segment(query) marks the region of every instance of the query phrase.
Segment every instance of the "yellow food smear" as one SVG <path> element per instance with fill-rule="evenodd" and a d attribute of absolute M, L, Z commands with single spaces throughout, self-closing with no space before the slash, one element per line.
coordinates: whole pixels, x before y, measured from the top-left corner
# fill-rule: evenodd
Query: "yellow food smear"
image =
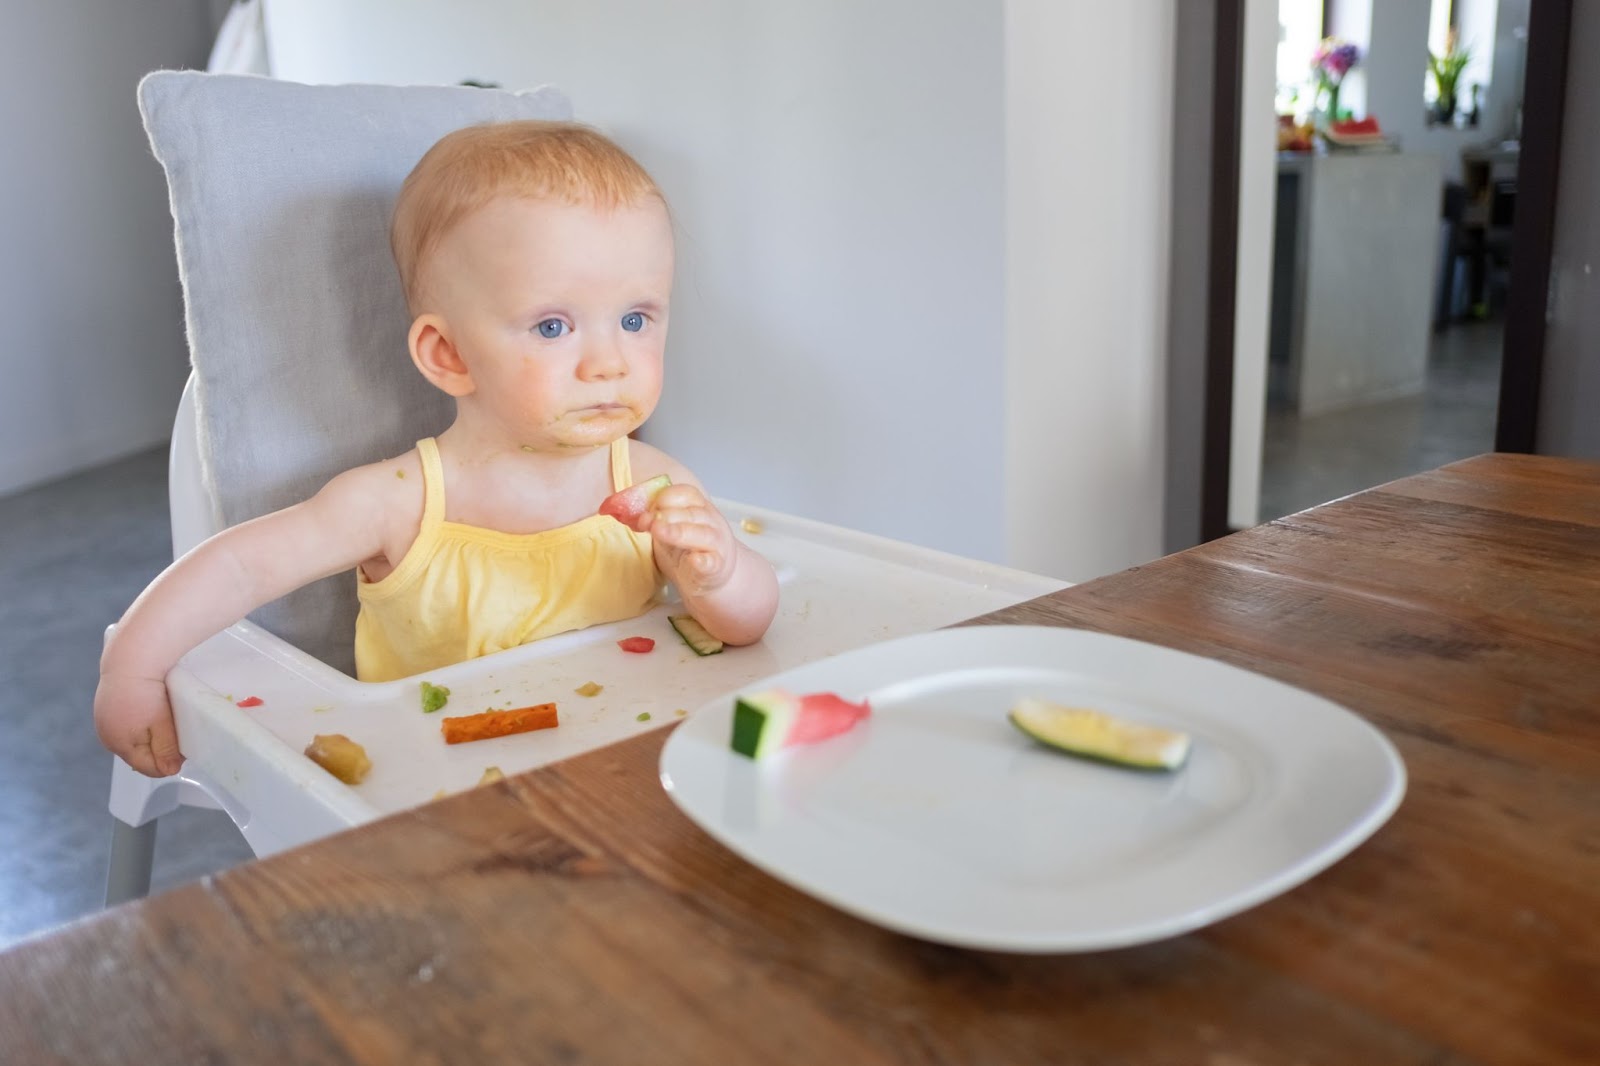
<path fill-rule="evenodd" d="M 484 771 L 477 784 L 480 786 L 498 781 L 504 779 L 505 775 L 499 767 L 495 766 L 489 766 Z"/>
<path fill-rule="evenodd" d="M 593 697 L 603 691 L 603 686 L 591 681 L 586 683 L 574 690 L 576 694 L 586 697 Z"/>
<path fill-rule="evenodd" d="M 741 520 L 740 526 L 743 531 L 749 534 L 758 535 L 764 532 L 764 525 L 758 520 L 748 517 Z"/>

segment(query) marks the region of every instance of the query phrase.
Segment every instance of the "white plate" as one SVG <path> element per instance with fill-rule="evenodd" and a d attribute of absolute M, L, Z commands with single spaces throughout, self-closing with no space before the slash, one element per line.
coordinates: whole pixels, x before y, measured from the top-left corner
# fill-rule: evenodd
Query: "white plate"
<path fill-rule="evenodd" d="M 1367 722 L 1325 699 L 1227 664 L 1128 639 L 1064 628 L 984 626 L 947 630 L 892 640 L 787 671 L 742 691 L 773 687 L 870 699 L 874 713 L 850 734 L 788 751 L 759 766 L 729 749 L 733 694 L 702 706 L 670 737 L 661 757 L 662 782 L 677 805 L 710 835 L 770 874 L 847 912 L 906 934 L 960 946 L 1023 952 L 1067 952 L 1115 948 L 1177 935 L 1236 913 L 1297 885 L 1346 854 L 1388 820 L 1404 793 L 1405 769 L 1392 744 Z M 1005 712 L 1022 695 L 1093 707 L 1129 719 L 1190 732 L 1195 743 L 1186 766 L 1172 774 L 1134 771 L 1065 756 L 1030 741 L 1009 723 Z"/>

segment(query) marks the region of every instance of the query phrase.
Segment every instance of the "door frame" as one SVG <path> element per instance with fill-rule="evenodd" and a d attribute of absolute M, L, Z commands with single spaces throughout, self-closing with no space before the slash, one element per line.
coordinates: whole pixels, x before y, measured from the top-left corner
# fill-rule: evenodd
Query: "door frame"
<path fill-rule="evenodd" d="M 1174 103 L 1171 302 L 1168 337 L 1166 547 L 1170 552 L 1228 534 L 1237 254 L 1240 136 L 1245 0 L 1181 0 L 1177 5 L 1178 48 Z M 1573 0 L 1530 0 L 1517 203 L 1512 239 L 1513 267 L 1507 300 L 1495 440 L 1496 451 L 1535 452 L 1549 289 Z"/>

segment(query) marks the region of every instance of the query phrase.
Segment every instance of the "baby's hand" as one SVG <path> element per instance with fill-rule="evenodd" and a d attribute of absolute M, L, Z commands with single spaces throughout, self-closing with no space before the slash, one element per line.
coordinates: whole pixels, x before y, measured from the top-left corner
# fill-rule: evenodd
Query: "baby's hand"
<path fill-rule="evenodd" d="M 640 531 L 651 534 L 659 567 L 684 595 L 695 596 L 715 591 L 727 583 L 735 569 L 738 546 L 728 523 L 697 486 L 675 483 L 658 493 L 640 523 Z"/>
<path fill-rule="evenodd" d="M 180 752 L 170 704 L 164 680 L 103 674 L 95 695 L 94 714 L 96 730 L 103 744 L 139 772 L 152 777 L 164 777 L 177 773 L 185 760 Z"/>

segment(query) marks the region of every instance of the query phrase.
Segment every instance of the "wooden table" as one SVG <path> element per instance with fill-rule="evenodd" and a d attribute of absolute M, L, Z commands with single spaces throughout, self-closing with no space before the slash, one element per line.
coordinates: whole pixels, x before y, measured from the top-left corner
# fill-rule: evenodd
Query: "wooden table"
<path fill-rule="evenodd" d="M 1409 766 L 1410 793 L 1391 822 L 1350 856 L 1287 895 L 1199 932 L 1148 946 L 1083 956 L 1017 957 L 932 946 L 852 919 L 761 874 L 713 842 L 673 808 L 656 779 L 665 729 L 528 775 L 443 801 L 98 917 L 0 955 L 0 1060 L 9 1063 L 811 1063 L 1422 1064 L 1600 1063 L 1600 464 L 1489 455 L 1386 486 L 979 620 L 1076 626 L 1133 636 L 1222 659 L 1323 694 L 1367 716 L 1394 740 Z"/>

